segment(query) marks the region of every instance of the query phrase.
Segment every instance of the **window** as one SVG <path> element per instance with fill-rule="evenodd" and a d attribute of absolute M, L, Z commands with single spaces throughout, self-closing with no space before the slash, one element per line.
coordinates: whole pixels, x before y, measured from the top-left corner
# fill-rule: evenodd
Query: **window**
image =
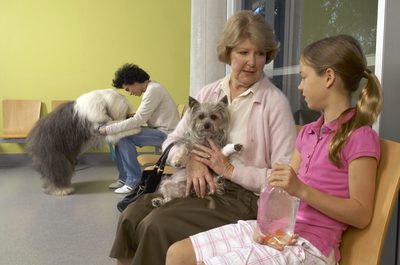
<path fill-rule="evenodd" d="M 374 72 L 377 20 L 377 14 L 378 0 L 315 0 L 311 1 L 299 0 L 242 0 L 239 8 L 256 12 L 262 14 L 274 29 L 277 37 L 280 43 L 280 51 L 277 56 L 272 65 L 266 66 L 265 71 L 277 87 L 281 88 L 288 98 L 290 102 L 294 115 L 297 124 L 304 124 L 313 121 L 320 115 L 319 113 L 308 109 L 301 94 L 297 88 L 300 81 L 298 73 L 299 72 L 298 63 L 301 51 L 308 44 L 324 37 L 339 34 L 348 34 L 354 36 L 360 43 L 367 57 L 368 67 Z M 354 100 L 359 96 L 354 95 Z"/>

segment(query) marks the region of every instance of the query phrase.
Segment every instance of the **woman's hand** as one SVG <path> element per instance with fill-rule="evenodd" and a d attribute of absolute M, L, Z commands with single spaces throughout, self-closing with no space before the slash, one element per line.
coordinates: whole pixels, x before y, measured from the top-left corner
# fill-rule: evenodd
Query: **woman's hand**
<path fill-rule="evenodd" d="M 193 150 L 192 153 L 196 154 L 195 159 L 200 162 L 206 165 L 211 169 L 218 175 L 223 176 L 228 179 L 230 179 L 233 171 L 233 167 L 230 163 L 227 157 L 222 154 L 220 148 L 210 139 L 208 139 L 211 148 L 206 147 L 201 145 L 195 144 L 195 147 L 199 150 Z"/>
<path fill-rule="evenodd" d="M 187 180 L 185 194 L 186 197 L 190 195 L 191 187 L 193 185 L 195 192 L 198 197 L 204 198 L 208 184 L 211 193 L 214 193 L 216 189 L 212 174 L 206 165 L 198 161 L 196 154 L 190 154 L 190 158 L 186 167 L 187 175 L 188 175 Z"/>

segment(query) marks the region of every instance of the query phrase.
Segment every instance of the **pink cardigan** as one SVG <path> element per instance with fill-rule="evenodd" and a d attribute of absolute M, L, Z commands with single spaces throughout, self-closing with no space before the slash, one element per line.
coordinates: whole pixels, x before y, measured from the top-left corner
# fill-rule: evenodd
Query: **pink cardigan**
<path fill-rule="evenodd" d="M 276 162 L 288 160 L 293 152 L 296 135 L 296 130 L 290 106 L 287 99 L 283 93 L 270 82 L 267 76 L 260 80 L 259 87 L 254 95 L 247 127 L 247 142 L 244 146 L 242 153 L 245 163 L 240 165 L 235 164 L 233 175 L 231 180 L 248 190 L 259 193 L 272 164 Z M 200 92 L 197 98 L 200 102 L 216 102 L 225 95 L 221 88 L 221 79 L 204 87 Z M 182 137 L 188 127 L 188 120 L 186 114 L 179 123 L 173 132 L 169 134 L 167 139 L 163 145 L 163 149 L 171 143 Z M 174 153 L 174 148 L 172 148 L 169 157 Z"/>

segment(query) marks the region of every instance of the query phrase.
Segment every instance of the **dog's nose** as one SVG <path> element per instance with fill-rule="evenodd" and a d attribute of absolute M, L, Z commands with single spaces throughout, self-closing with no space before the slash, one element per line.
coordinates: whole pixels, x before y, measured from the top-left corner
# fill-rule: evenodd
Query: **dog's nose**
<path fill-rule="evenodd" d="M 204 127 L 206 130 L 210 129 L 211 125 L 209 123 L 206 123 L 205 122 Z"/>

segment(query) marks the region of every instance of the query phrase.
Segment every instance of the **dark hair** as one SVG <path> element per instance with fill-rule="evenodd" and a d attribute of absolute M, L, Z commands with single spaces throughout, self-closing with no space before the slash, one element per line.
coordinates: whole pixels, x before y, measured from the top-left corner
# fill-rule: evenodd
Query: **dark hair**
<path fill-rule="evenodd" d="M 130 85 L 135 83 L 137 83 L 135 82 L 142 83 L 150 79 L 150 76 L 142 69 L 136 65 L 134 64 L 127 64 L 129 63 L 125 64 L 121 67 L 115 72 L 115 76 L 112 82 L 113 87 L 118 88 L 122 88 L 123 85 L 126 84 Z"/>
<path fill-rule="evenodd" d="M 362 78 L 366 78 L 367 82 L 361 90 L 355 109 L 355 115 L 341 126 L 335 134 L 330 143 L 329 152 L 329 158 L 337 167 L 341 166 L 341 151 L 348 138 L 357 128 L 367 125 L 372 125 L 376 120 L 381 110 L 383 100 L 381 84 L 375 75 L 368 69 L 366 59 L 359 43 L 354 37 L 347 35 L 338 35 L 325 38 L 308 45 L 304 50 L 301 57 L 304 63 L 313 68 L 318 75 L 322 75 L 330 67 L 341 79 L 350 96 L 354 92 L 358 90 Z M 339 117 L 338 122 L 349 111 L 348 109 Z"/>

